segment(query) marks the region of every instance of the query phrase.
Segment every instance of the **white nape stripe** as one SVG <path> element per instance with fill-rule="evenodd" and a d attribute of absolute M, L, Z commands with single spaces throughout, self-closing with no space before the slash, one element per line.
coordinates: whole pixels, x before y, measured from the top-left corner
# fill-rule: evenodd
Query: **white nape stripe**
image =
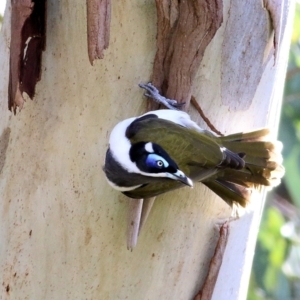
<path fill-rule="evenodd" d="M 150 177 L 156 177 L 169 178 L 169 173 L 162 172 L 160 173 L 149 173 L 141 171 L 139 171 L 139 174 Z"/>
<path fill-rule="evenodd" d="M 139 173 L 146 176 L 151 177 L 156 177 L 167 178 L 181 182 L 180 181 L 175 175 L 174 175 L 170 173 L 148 173 L 141 171 Z M 187 176 L 187 181 L 188 181 L 190 186 L 193 187 L 193 181 L 188 177 Z M 186 177 L 186 175 L 180 170 L 179 169 L 176 173 L 178 176 L 178 174 L 182 174 L 182 176 Z"/>
<path fill-rule="evenodd" d="M 109 145 L 113 158 L 125 169 L 129 172 L 131 172 L 140 173 L 140 172 L 135 163 L 132 162 L 129 155 L 131 144 L 129 140 L 126 136 L 125 134 L 127 127 L 137 118 L 133 118 L 127 119 L 123 121 L 122 121 L 115 126 L 111 133 L 109 141 Z"/>
<path fill-rule="evenodd" d="M 110 181 L 106 178 L 108 183 L 109 183 L 110 186 L 119 191 L 123 192 L 133 190 L 138 188 L 142 186 L 142 185 L 143 184 L 129 187 L 122 187 L 117 185 Z"/>
<path fill-rule="evenodd" d="M 154 153 L 153 144 L 150 142 L 149 142 L 145 144 L 145 150 L 150 153 Z"/>

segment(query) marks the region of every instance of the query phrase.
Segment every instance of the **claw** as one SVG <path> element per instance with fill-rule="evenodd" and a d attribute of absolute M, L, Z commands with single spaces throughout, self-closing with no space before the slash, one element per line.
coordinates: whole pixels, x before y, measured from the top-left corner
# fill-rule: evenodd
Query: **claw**
<path fill-rule="evenodd" d="M 147 97 L 151 98 L 158 103 L 163 105 L 170 109 L 175 110 L 177 110 L 177 108 L 180 108 L 186 104 L 184 103 L 179 103 L 175 100 L 166 98 L 161 95 L 160 94 L 156 87 L 151 84 L 152 83 L 149 83 L 145 84 L 139 84 L 139 86 L 147 91 L 144 95 Z"/>
<path fill-rule="evenodd" d="M 180 108 L 182 107 L 187 103 L 185 102 L 181 103 L 172 104 L 175 105 L 173 106 Z"/>

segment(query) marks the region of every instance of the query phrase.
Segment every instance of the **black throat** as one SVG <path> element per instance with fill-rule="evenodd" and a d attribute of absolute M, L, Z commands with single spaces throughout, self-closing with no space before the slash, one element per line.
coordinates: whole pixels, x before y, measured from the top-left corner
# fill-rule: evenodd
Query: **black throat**
<path fill-rule="evenodd" d="M 130 187 L 134 186 L 147 184 L 151 179 L 150 177 L 142 176 L 139 174 L 134 173 L 130 173 L 119 164 L 114 158 L 110 150 L 111 149 L 108 149 L 106 154 L 105 165 L 103 169 L 109 181 L 113 182 L 116 185 L 122 187 Z"/>

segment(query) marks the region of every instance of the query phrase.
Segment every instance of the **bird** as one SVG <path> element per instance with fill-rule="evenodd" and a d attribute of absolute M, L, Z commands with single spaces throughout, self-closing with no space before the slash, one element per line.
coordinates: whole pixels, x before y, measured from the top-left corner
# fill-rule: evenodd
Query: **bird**
<path fill-rule="evenodd" d="M 229 206 L 238 205 L 245 207 L 249 203 L 253 189 L 262 186 L 272 187 L 278 185 L 284 174 L 284 168 L 282 164 L 282 143 L 278 141 L 269 141 L 270 130 L 265 128 L 245 133 L 238 133 L 220 136 L 211 131 L 203 129 L 192 120 L 188 113 L 178 110 L 178 106 L 175 101 L 161 97 L 153 85 L 141 86 L 148 91 L 146 95 L 162 99 L 171 105 L 174 109 L 162 109 L 148 112 L 143 115 L 126 119 L 118 123 L 111 132 L 103 169 L 109 184 L 116 190 L 131 198 L 138 199 L 143 199 L 157 196 L 173 190 L 185 187 L 193 187 L 195 183 L 200 182 L 206 186 L 225 201 Z"/>

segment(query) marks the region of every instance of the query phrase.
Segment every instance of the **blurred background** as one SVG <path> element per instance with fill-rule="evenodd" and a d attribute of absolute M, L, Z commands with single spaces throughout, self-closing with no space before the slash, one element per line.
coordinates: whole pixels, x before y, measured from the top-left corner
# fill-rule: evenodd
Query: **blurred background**
<path fill-rule="evenodd" d="M 254 259 L 248 295 L 248 300 L 293 300 L 300 299 L 300 4 L 297 0 L 295 15 L 293 32 L 292 36 L 288 67 L 287 71 L 281 116 L 278 139 L 283 142 L 284 148 L 283 147 L 284 164 L 286 171 L 282 184 L 268 195 L 266 204 L 261 223 Z"/>
<path fill-rule="evenodd" d="M 262 219 L 254 258 L 248 294 L 248 300 L 293 300 L 300 299 L 300 4 L 298 0 L 295 14 L 294 25 L 289 58 L 280 124 L 279 135 L 279 140 L 283 141 L 284 147 L 283 151 L 284 159 L 284 165 L 286 169 L 286 174 L 281 185 L 268 194 L 266 205 Z M 0 28 L 1 28 L 6 0 L 0 0 Z"/>

